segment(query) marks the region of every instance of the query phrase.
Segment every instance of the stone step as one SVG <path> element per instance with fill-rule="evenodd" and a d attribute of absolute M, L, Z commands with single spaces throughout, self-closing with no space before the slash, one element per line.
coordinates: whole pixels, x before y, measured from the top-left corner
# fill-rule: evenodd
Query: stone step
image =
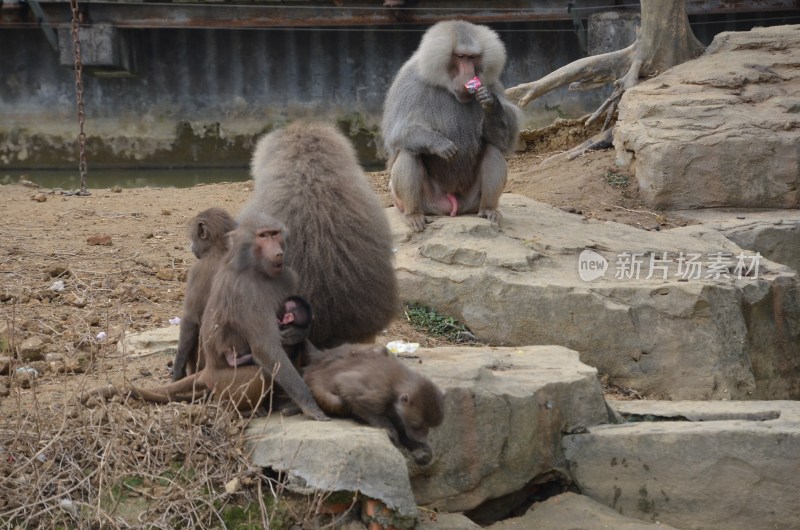
<path fill-rule="evenodd" d="M 729 401 L 707 402 L 685 401 L 619 401 L 610 403 L 628 423 L 588 427 L 588 432 L 564 436 L 564 449 L 571 477 L 584 495 L 625 515 L 648 521 L 658 521 L 686 530 L 723 528 L 727 530 L 766 528 L 788 529 L 800 527 L 800 403 L 792 401 Z"/>
<path fill-rule="evenodd" d="M 527 530 L 536 529 L 559 530 L 597 530 L 601 529 L 618 530 L 670 530 L 674 527 L 656 522 L 650 523 L 622 515 L 610 508 L 586 497 L 571 492 L 567 492 L 536 504 L 522 516 L 501 521 L 488 527 L 489 530 Z"/>
<path fill-rule="evenodd" d="M 286 418 L 276 414 L 252 421 L 247 429 L 254 464 L 283 472 L 289 488 L 302 492 L 319 490 L 359 492 L 362 496 L 379 500 L 395 513 L 394 527 L 405 528 L 412 527 L 417 505 L 428 506 L 444 512 L 458 512 L 476 508 L 486 501 L 516 492 L 537 477 L 564 472 L 561 438 L 563 433 L 586 431 L 588 427 L 609 421 L 596 370 L 581 363 L 576 352 L 556 345 L 513 348 L 477 347 L 449 347 L 418 350 L 409 362 L 413 368 L 430 377 L 445 393 L 444 423 L 431 431 L 429 438 L 434 454 L 432 462 L 424 467 L 417 466 L 392 445 L 384 431 L 347 420 L 316 422 L 299 416 Z"/>
<path fill-rule="evenodd" d="M 796 272 L 800 271 L 800 210 L 796 209 L 773 210 L 727 209 L 707 209 L 674 211 L 673 214 L 699 222 L 720 232 L 742 248 L 759 253 L 771 261 L 788 266 Z"/>
<path fill-rule="evenodd" d="M 463 322 L 480 340 L 496 345 L 559 344 L 579 352 L 582 361 L 597 368 L 610 384 L 633 390 L 650 397 L 668 399 L 800 399 L 800 292 L 794 270 L 742 249 L 715 229 L 699 225 L 655 232 L 616 223 L 588 220 L 518 195 L 503 194 L 500 208 L 504 218 L 501 228 L 473 215 L 437 218 L 421 233 L 411 233 L 395 208 L 388 210 L 397 244 L 396 265 L 401 295 L 407 301 L 422 303 Z"/>

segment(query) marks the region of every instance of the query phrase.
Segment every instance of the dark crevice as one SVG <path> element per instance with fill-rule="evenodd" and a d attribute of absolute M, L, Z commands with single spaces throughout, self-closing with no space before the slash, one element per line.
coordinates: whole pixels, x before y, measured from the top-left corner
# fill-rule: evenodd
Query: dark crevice
<path fill-rule="evenodd" d="M 487 526 L 504 519 L 523 516 L 535 502 L 540 502 L 571 489 L 571 482 L 567 476 L 561 472 L 553 470 L 537 476 L 520 489 L 504 496 L 488 500 L 477 507 L 463 514 L 480 526 Z"/>
<path fill-rule="evenodd" d="M 652 414 L 647 414 L 619 413 L 625 423 L 650 422 L 694 422 L 727 421 L 735 420 L 744 421 L 766 421 L 778 419 L 781 413 L 777 410 L 766 410 L 768 411 L 748 412 L 716 412 L 700 413 L 694 414 L 689 417 L 678 415 L 672 415 L 668 416 Z"/>

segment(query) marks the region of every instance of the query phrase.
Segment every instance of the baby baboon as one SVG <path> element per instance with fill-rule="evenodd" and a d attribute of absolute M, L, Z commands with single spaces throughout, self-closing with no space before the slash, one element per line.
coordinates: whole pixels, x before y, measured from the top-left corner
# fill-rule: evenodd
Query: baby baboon
<path fill-rule="evenodd" d="M 307 340 L 310 332 L 313 315 L 310 304 L 300 296 L 291 296 L 284 303 L 277 316 L 282 345 L 293 364 L 299 371 L 306 363 Z M 230 367 L 243 366 L 256 363 L 251 352 L 235 352 L 226 352 L 226 359 Z"/>
<path fill-rule="evenodd" d="M 424 466 L 432 460 L 432 451 L 427 441 L 428 430 L 439 425 L 443 422 L 443 396 L 441 391 L 426 377 L 408 367 L 381 346 L 345 345 L 333 350 L 327 350 L 315 355 L 304 373 L 304 379 L 321 408 L 328 414 L 353 417 L 370 425 L 386 429 L 393 443 L 409 449 L 416 463 Z"/>
<path fill-rule="evenodd" d="M 199 355 L 205 359 L 204 367 L 197 372 L 176 382 L 154 389 L 129 389 L 128 394 L 149 401 L 160 402 L 191 399 L 209 390 L 216 398 L 230 401 L 240 410 L 251 410 L 260 404 L 264 395 L 272 386 L 270 382 L 274 373 L 274 381 L 284 390 L 303 413 L 318 421 L 327 419 L 283 349 L 276 315 L 288 297 L 296 288 L 296 274 L 284 265 L 284 224 L 264 214 L 255 213 L 243 216 L 238 227 L 230 233 L 230 247 L 213 283 L 201 324 Z M 250 351 L 258 364 L 233 368 L 227 365 L 226 353 L 230 351 Z M 109 396 L 119 391 L 105 388 L 84 396 L 84 401 L 93 395 Z"/>
<path fill-rule="evenodd" d="M 389 157 L 390 189 L 395 205 L 403 214 L 408 225 L 415 231 L 423 231 L 427 215 L 454 215 L 462 213 L 475 213 L 494 222 L 502 220 L 497 206 L 507 178 L 507 164 L 503 154 L 512 149 L 519 129 L 520 111 L 506 100 L 499 78 L 506 59 L 505 49 L 498 35 L 490 28 L 463 21 L 451 20 L 437 23 L 425 33 L 418 48 L 399 71 L 385 98 L 382 132 Z"/>
<path fill-rule="evenodd" d="M 309 301 L 318 317 L 311 331 L 310 341 L 317 347 L 329 347 L 346 342 L 364 342 L 373 340 L 399 312 L 399 301 L 393 263 L 392 239 L 385 213 L 358 163 L 351 143 L 335 127 L 325 124 L 299 122 L 270 133 L 259 140 L 251 165 L 256 190 L 242 212 L 265 212 L 285 222 L 292 237 L 293 246 L 287 250 L 286 263 L 297 272 L 302 280 L 297 293 Z"/>
<path fill-rule="evenodd" d="M 202 211 L 190 221 L 189 230 L 192 251 L 198 260 L 189 271 L 180 328 L 178 349 L 173 366 L 173 380 L 177 381 L 187 375 L 187 366 L 191 373 L 198 369 L 197 362 L 198 339 L 202 314 L 207 302 L 213 277 L 219 268 L 227 250 L 226 235 L 236 227 L 236 222 L 224 209 L 214 207 Z"/>

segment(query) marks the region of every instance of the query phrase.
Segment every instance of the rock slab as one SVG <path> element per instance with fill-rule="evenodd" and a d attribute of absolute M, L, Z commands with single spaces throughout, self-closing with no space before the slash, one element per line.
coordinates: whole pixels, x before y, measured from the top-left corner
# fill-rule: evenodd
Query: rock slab
<path fill-rule="evenodd" d="M 620 530 L 669 530 L 674 527 L 663 524 L 646 522 L 622 515 L 608 507 L 581 495 L 567 492 L 535 504 L 524 516 L 511 518 L 489 526 L 489 530 L 525 530 L 536 529 L 559 530 L 603 530 L 607 529 Z"/>
<path fill-rule="evenodd" d="M 696 225 L 655 233 L 616 223 L 587 220 L 521 196 L 505 193 L 501 200 L 502 228 L 476 216 L 437 218 L 421 233 L 410 233 L 395 208 L 388 210 L 398 244 L 396 267 L 401 295 L 408 301 L 423 303 L 464 323 L 482 341 L 498 345 L 558 344 L 579 352 L 583 362 L 595 367 L 614 384 L 666 399 L 800 399 L 800 291 L 794 271 L 738 247 L 714 229 Z M 740 259 L 758 267 L 749 275 L 733 273 Z M 715 256 L 729 260 L 717 278 L 712 268 Z M 687 258 L 697 256 L 697 273 L 688 274 Z M 586 264 L 603 266 L 590 271 Z"/>
<path fill-rule="evenodd" d="M 701 57 L 674 67 L 626 92 L 619 105 L 619 119 L 613 136 L 619 163 L 630 163 L 638 181 L 642 197 L 653 207 L 678 209 L 707 207 L 800 208 L 800 67 L 800 25 L 755 28 L 747 32 L 724 32 L 719 34 Z"/>
<path fill-rule="evenodd" d="M 771 261 L 788 266 L 796 272 L 800 272 L 800 210 L 754 210 L 732 209 L 702 209 L 698 210 L 682 210 L 677 214 L 701 223 L 720 232 L 742 248 L 759 253 Z"/>
<path fill-rule="evenodd" d="M 403 528 L 413 528 L 418 511 L 412 493 L 405 460 L 400 452 L 394 448 L 385 432 L 345 420 L 334 420 L 327 422 L 315 422 L 299 416 L 285 417 L 276 414 L 269 417 L 252 420 L 246 431 L 253 451 L 251 457 L 254 463 L 285 473 L 291 490 L 307 493 L 320 490 L 329 492 L 344 491 L 356 492 L 381 501 L 397 514 L 396 526 Z"/>
<path fill-rule="evenodd" d="M 432 431 L 430 440 L 435 456 L 431 464 L 423 468 L 410 466 L 411 483 L 417 503 L 449 512 L 465 511 L 476 507 L 485 501 L 516 492 L 534 478 L 554 471 L 564 474 L 560 441 L 563 433 L 576 432 L 609 420 L 596 370 L 580 362 L 578 353 L 556 345 L 512 348 L 469 348 L 447 347 L 423 351 L 418 369 L 445 390 L 445 419 L 442 426 Z"/>
<path fill-rule="evenodd" d="M 117 343 L 117 349 L 119 353 L 126 353 L 133 356 L 145 356 L 160 353 L 176 354 L 179 336 L 179 326 L 172 325 L 167 327 L 157 328 L 135 333 L 126 334 L 122 340 Z"/>
<path fill-rule="evenodd" d="M 564 448 L 571 476 L 583 494 L 625 515 L 648 521 L 659 521 L 685 530 L 719 528 L 738 530 L 758 528 L 795 529 L 800 526 L 800 475 L 798 465 L 800 450 L 800 403 L 794 401 L 748 402 L 671 402 L 639 401 L 612 404 L 630 423 L 589 427 L 587 433 L 564 436 Z"/>
<path fill-rule="evenodd" d="M 537 476 L 554 471 L 564 475 L 565 468 L 561 445 L 562 434 L 581 431 L 609 420 L 596 370 L 581 363 L 576 352 L 555 346 L 517 348 L 455 347 L 417 350 L 417 359 L 410 360 L 413 368 L 430 377 L 445 393 L 445 415 L 443 424 L 430 432 L 429 439 L 434 452 L 433 462 L 423 467 L 416 466 L 391 444 L 384 431 L 345 420 L 316 422 L 300 417 L 283 418 L 277 415 L 252 421 L 248 429 L 255 464 L 285 472 L 292 487 L 330 491 L 356 491 L 381 501 L 405 518 L 405 524 L 416 515 L 416 505 L 425 505 L 446 512 L 464 511 L 479 506 L 482 502 L 517 491 Z"/>

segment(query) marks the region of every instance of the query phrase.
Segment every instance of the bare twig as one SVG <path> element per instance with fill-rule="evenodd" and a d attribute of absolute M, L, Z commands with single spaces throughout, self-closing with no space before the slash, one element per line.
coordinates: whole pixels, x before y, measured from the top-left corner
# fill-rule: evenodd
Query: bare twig
<path fill-rule="evenodd" d="M 656 213 L 643 210 L 631 209 L 616 205 L 613 205 L 601 202 L 601 204 L 607 207 L 615 208 L 619 209 L 633 213 L 637 213 L 649 215 L 653 216 L 657 218 L 661 217 L 661 214 Z"/>

